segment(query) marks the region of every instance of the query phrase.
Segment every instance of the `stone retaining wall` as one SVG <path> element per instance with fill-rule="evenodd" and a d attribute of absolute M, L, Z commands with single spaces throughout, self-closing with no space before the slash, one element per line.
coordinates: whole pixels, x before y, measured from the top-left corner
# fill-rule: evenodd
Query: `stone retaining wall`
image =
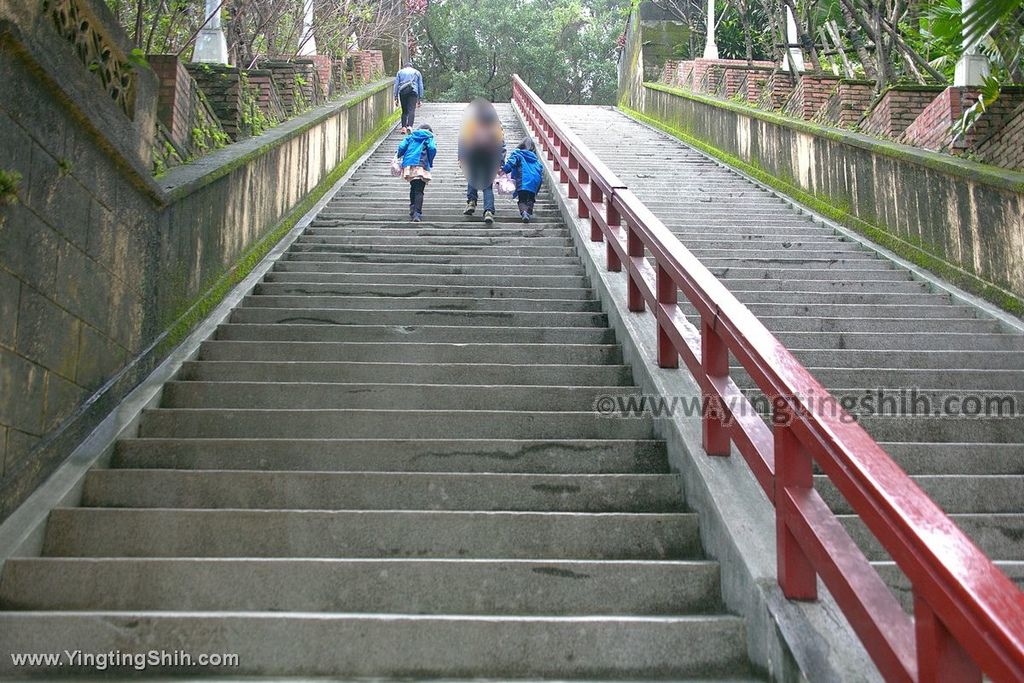
<path fill-rule="evenodd" d="M 0 195 L 0 517 L 4 517 L 45 479 L 135 384 L 145 377 L 250 262 L 357 154 L 363 144 L 382 131 L 393 111 L 390 80 L 380 81 L 283 124 L 262 135 L 214 152 L 196 163 L 177 167 L 155 181 L 150 170 L 157 123 L 157 76 L 146 67 L 131 67 L 131 98 L 110 95 L 37 3 L 0 4 L 0 80 L 19 97 L 0 99 L 0 178 L 11 186 Z M 106 32 L 91 37 L 113 50 L 128 43 L 101 2 L 92 8 Z"/>
<path fill-rule="evenodd" d="M 1024 174 L 880 140 L 857 133 L 790 119 L 737 104 L 649 83 L 633 101 L 640 102 L 639 113 L 732 162 L 908 258 L 1016 313 L 1024 313 Z"/>

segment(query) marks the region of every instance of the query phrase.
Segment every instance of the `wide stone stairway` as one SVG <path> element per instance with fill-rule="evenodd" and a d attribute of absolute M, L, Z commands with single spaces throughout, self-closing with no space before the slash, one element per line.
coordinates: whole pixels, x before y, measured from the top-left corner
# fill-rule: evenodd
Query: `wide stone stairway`
<path fill-rule="evenodd" d="M 835 397 L 848 401 L 864 426 L 914 479 L 1009 576 L 1024 586 L 1024 387 L 1024 335 L 912 277 L 907 269 L 800 212 L 766 190 L 714 162 L 683 143 L 607 107 L 552 106 L 557 115 L 799 359 Z M 905 580 L 827 479 L 819 475 L 815 485 L 867 553 L 876 562 L 909 608 L 910 597 Z M 731 371 L 739 386 L 752 389 L 751 381 L 737 364 Z M 973 415 L 951 414 L 942 404 L 949 398 L 955 411 Z M 896 399 L 893 404 L 880 401 L 878 392 Z M 873 407 L 862 399 L 874 395 Z"/>
<path fill-rule="evenodd" d="M 494 227 L 460 215 L 465 199 L 454 153 L 461 106 L 424 105 L 418 118 L 433 125 L 440 146 L 421 224 L 408 222 L 407 184 L 389 176 L 387 165 L 401 136 L 393 134 L 330 202 L 264 279 L 164 389 L 160 407 L 144 413 L 138 436 L 118 443 L 111 467 L 88 473 L 81 506 L 51 512 L 41 556 L 8 560 L 0 577 L 0 647 L 9 652 L 139 652 L 154 649 L 239 654 L 239 665 L 210 671 L 228 675 L 368 677 L 750 678 L 744 623 L 721 606 L 719 567 L 702 553 L 697 516 L 689 511 L 650 421 L 601 418 L 592 410 L 596 396 L 631 392 L 631 375 L 546 187 L 533 224 L 519 223 L 511 198 L 500 198 Z M 953 429 L 934 436 L 947 469 L 958 472 L 972 462 L 955 458 Z M 501 109 L 511 147 L 523 135 L 507 106 Z M 958 329 L 986 324 L 945 303 Z M 915 286 L 880 265 L 897 293 Z M 40 674 L 2 662 L 1 675 Z M 1015 497 L 991 485 L 988 504 Z M 995 350 L 999 334 L 972 337 Z M 908 446 L 903 461 L 926 463 Z M 66 665 L 46 673 L 76 673 Z M 894 338 L 874 334 L 873 345 Z"/>

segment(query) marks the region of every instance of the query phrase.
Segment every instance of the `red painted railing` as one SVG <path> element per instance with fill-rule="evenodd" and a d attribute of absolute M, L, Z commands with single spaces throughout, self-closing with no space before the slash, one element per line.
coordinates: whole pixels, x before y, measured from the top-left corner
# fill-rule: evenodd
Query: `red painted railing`
<path fill-rule="evenodd" d="M 592 242 L 606 241 L 607 269 L 627 272 L 629 311 L 640 312 L 649 306 L 656 318 L 660 367 L 677 367 L 680 356 L 704 393 L 703 443 L 708 455 L 729 456 L 732 444 L 742 454 L 776 511 L 778 581 L 786 597 L 798 600 L 816 600 L 819 576 L 833 596 L 887 681 L 956 682 L 981 681 L 982 672 L 996 681 L 1024 682 L 1024 595 L 844 410 L 817 410 L 829 393 L 796 359 L 571 131 L 561 125 L 534 92 L 516 75 L 513 99 L 576 205 L 579 217 L 590 219 Z M 909 616 L 813 486 L 813 464 L 827 476 L 911 582 L 915 617 Z M 730 351 L 775 408 L 771 427 L 762 420 L 729 376 Z M 676 301 L 680 290 L 700 316 L 700 331 L 687 320 Z"/>

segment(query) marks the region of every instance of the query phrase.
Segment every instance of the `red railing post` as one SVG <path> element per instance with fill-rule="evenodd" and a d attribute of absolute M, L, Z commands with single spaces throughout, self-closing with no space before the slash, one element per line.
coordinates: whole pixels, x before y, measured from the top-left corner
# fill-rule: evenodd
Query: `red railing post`
<path fill-rule="evenodd" d="M 632 312 L 643 312 L 645 308 L 645 303 L 641 289 L 632 272 L 628 271 L 627 283 L 628 303 L 628 310 Z M 627 256 L 631 258 L 644 257 L 644 245 L 639 235 L 631 226 L 627 226 L 626 235 L 626 248 Z M 664 270 L 659 267 L 657 273 L 657 299 L 659 303 L 676 303 L 674 296 L 674 284 L 672 293 L 670 295 L 666 284 L 664 293 L 665 299 L 663 301 L 663 285 L 662 278 Z M 661 343 L 662 329 L 660 324 L 658 328 L 659 344 L 659 360 L 662 356 L 661 351 Z M 663 367 L 677 367 L 677 365 L 666 365 L 659 363 Z M 671 284 L 670 278 L 667 283 Z"/>
<path fill-rule="evenodd" d="M 567 168 L 561 162 L 561 158 L 569 156 L 568 149 L 568 144 L 563 140 L 559 138 L 557 141 L 557 150 L 559 158 L 559 166 L 560 182 L 563 183 L 569 184 L 570 191 L 572 188 Z"/>
<path fill-rule="evenodd" d="M 578 181 L 580 170 L 579 163 L 576 155 L 569 151 L 569 162 L 568 162 L 570 174 L 575 176 Z M 579 195 L 576 184 L 570 181 L 568 187 L 568 199 L 577 199 Z"/>
<path fill-rule="evenodd" d="M 787 397 L 778 397 L 773 413 L 773 429 L 776 470 L 775 488 L 778 582 L 785 596 L 790 599 L 801 600 L 815 600 L 817 596 L 817 576 L 811 562 L 790 529 L 790 522 L 799 512 L 794 509 L 786 493 L 808 491 L 813 487 L 813 467 L 810 455 L 794 433 L 792 427 L 795 417 L 792 404 Z"/>
<path fill-rule="evenodd" d="M 677 368 L 679 364 L 679 355 L 665 326 L 669 323 L 664 323 L 659 319 L 657 323 L 658 359 L 660 368 Z M 664 306 L 675 307 L 678 301 L 678 287 L 665 268 L 658 264 L 656 274 L 656 297 L 659 309 Z M 643 257 L 643 245 L 637 237 L 635 241 L 639 248 L 639 254 L 633 253 L 636 249 L 631 243 L 629 251 L 631 257 Z M 640 310 L 643 310 L 643 301 L 638 288 L 636 294 L 639 301 Z M 633 293 L 631 289 L 630 298 L 632 299 Z M 660 310 L 655 312 L 660 315 Z M 629 283 L 633 283 L 632 278 Z"/>
<path fill-rule="evenodd" d="M 919 683 L 981 683 L 982 673 L 923 598 L 914 592 L 914 604 L 915 630 Z"/>
<path fill-rule="evenodd" d="M 581 190 L 583 191 L 580 195 L 577 203 L 578 217 L 581 218 L 589 218 L 590 213 L 584 198 L 586 196 L 587 188 L 590 182 L 590 178 L 588 172 L 581 167 L 579 170 L 579 178 Z"/>
<path fill-rule="evenodd" d="M 601 210 L 596 205 L 600 204 L 603 200 L 603 193 L 600 187 L 595 183 L 591 183 L 590 190 L 590 197 L 597 211 Z M 591 233 L 590 240 L 598 242 L 603 239 L 600 226 L 596 219 L 591 219 Z M 606 214 L 610 216 L 611 207 L 608 205 Z"/>
<path fill-rule="evenodd" d="M 725 407 L 718 396 L 710 394 L 704 397 L 702 421 L 703 446 L 708 455 L 725 456 L 730 455 L 730 439 L 725 423 Z M 701 360 L 703 373 L 713 382 L 729 378 L 729 354 L 727 345 L 714 328 L 714 321 L 702 316 L 701 323 Z"/>
<path fill-rule="evenodd" d="M 619 211 L 613 204 L 613 197 L 608 197 L 606 215 L 610 233 L 606 248 L 606 266 L 608 271 L 615 272 L 621 271 L 621 262 L 612 245 L 614 229 L 621 226 L 621 217 Z"/>

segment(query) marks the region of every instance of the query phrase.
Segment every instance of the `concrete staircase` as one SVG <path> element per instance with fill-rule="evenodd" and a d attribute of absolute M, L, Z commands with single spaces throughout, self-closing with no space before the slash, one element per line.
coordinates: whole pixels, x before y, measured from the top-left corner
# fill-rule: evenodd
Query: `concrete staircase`
<path fill-rule="evenodd" d="M 601 419 L 591 408 L 597 395 L 627 392 L 632 378 L 547 189 L 532 225 L 517 223 L 511 199 L 501 198 L 495 227 L 462 217 L 464 198 L 454 152 L 460 106 L 425 105 L 418 118 L 434 125 L 440 149 L 422 224 L 407 222 L 407 185 L 387 173 L 399 135 L 391 136 L 334 198 L 255 290 L 164 390 L 161 406 L 144 414 L 138 437 L 119 442 L 111 468 L 88 473 L 81 506 L 51 512 L 42 556 L 9 560 L 0 577 L 0 650 L 11 652 L 183 650 L 190 653 L 237 653 L 240 665 L 208 671 L 230 675 L 369 677 L 749 678 L 744 622 L 722 611 L 718 565 L 702 556 L 697 517 L 683 507 L 681 490 L 649 421 Z M 502 111 L 511 142 L 522 135 L 507 106 Z M 40 674 L 2 661 L 1 675 Z M 159 668 L 159 673 L 199 673 L 201 668 Z"/>
<path fill-rule="evenodd" d="M 880 390 L 899 399 L 899 391 L 914 389 L 932 402 L 929 411 L 913 411 L 898 403 L 873 411 L 861 401 L 852 409 L 866 428 L 897 461 L 1018 584 L 1024 585 L 1024 388 L 1024 336 L 912 278 L 909 271 L 797 211 L 767 191 L 711 161 L 679 141 L 640 124 L 608 107 L 554 106 L 554 111 L 815 375 L 833 395 L 852 401 Z M 830 483 L 820 476 L 815 485 L 908 605 L 907 583 Z M 946 397 L 1011 398 L 1016 410 L 1002 417 L 990 405 L 974 418 L 934 413 Z M 738 365 L 732 373 L 741 388 L 753 385 Z"/>

